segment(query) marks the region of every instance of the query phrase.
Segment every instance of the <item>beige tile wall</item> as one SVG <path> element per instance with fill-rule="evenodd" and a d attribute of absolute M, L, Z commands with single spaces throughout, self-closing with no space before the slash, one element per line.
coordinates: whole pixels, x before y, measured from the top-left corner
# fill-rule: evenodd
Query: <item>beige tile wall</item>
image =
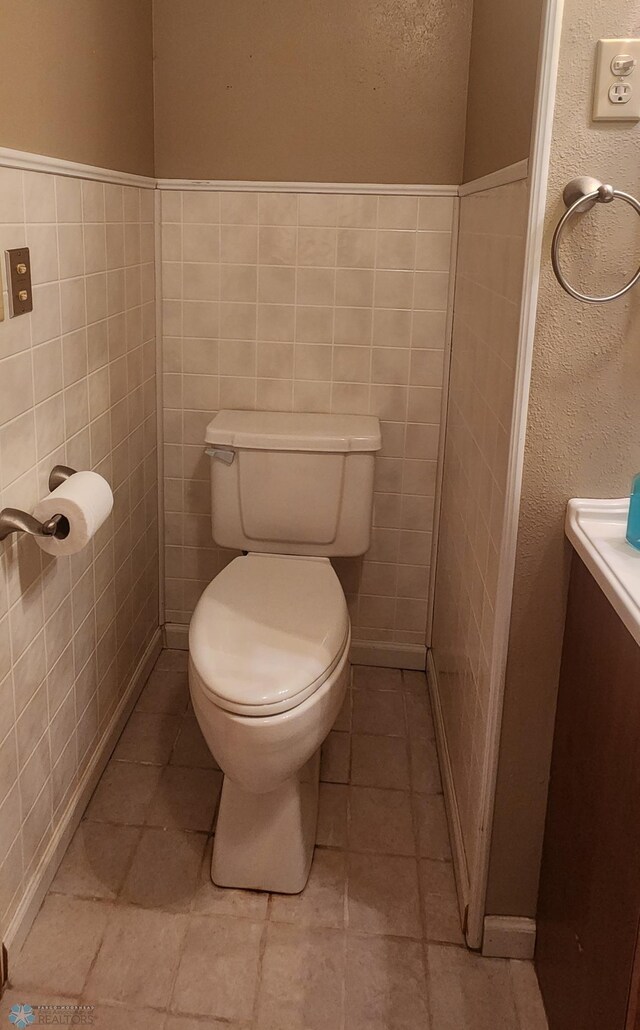
<path fill-rule="evenodd" d="M 503 523 L 522 286 L 528 194 L 527 183 L 523 180 L 461 199 L 460 226 L 442 506 L 435 592 L 433 651 L 468 864 L 473 864 L 488 715 L 489 670 L 496 628 L 494 619 Z"/>
<path fill-rule="evenodd" d="M 371 413 L 382 418 L 383 451 L 377 462 L 373 543 L 365 559 L 335 562 L 350 603 L 355 640 L 424 646 L 448 294 L 454 198 L 397 196 L 163 191 L 162 198 L 162 280 L 163 302 L 166 553 L 166 621 L 186 624 L 203 589 L 232 555 L 214 547 L 210 528 L 209 468 L 203 445 L 205 425 L 219 408 Z"/>
<path fill-rule="evenodd" d="M 32 253 L 34 313 L 0 323 L 0 505 L 30 509 L 47 490 L 48 473 L 56 462 L 101 472 L 114 487 L 114 512 L 86 550 L 71 558 L 54 559 L 42 553 L 31 539 L 11 537 L 0 545 L 0 939 L 28 887 L 47 846 L 158 622 L 156 424 L 153 191 L 1 168 L 0 173 L 0 249 L 28 245 Z"/>

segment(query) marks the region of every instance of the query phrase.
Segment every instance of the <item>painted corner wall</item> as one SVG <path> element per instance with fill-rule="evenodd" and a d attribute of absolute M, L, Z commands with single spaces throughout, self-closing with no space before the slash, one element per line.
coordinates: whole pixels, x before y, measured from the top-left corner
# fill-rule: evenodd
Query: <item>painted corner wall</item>
<path fill-rule="evenodd" d="M 152 0 L 24 0 L 3 3 L 0 21 L 0 67 L 2 71 L 2 104 L 0 108 L 0 147 L 56 157 L 104 168 L 149 175 L 153 173 Z"/>
<path fill-rule="evenodd" d="M 595 42 L 600 37 L 640 36 L 640 11 L 636 0 L 620 0 L 613 6 L 605 0 L 566 0 L 561 46 L 537 324 L 535 340 L 501 746 L 487 902 L 488 913 L 535 917 L 549 769 L 571 550 L 565 540 L 563 527 L 566 502 L 571 496 L 616 497 L 627 494 L 631 475 L 640 469 L 640 419 L 637 406 L 640 389 L 640 291 L 636 291 L 616 303 L 596 306 L 581 305 L 562 292 L 552 273 L 549 256 L 552 231 L 563 210 L 562 187 L 576 174 L 592 174 L 636 195 L 640 194 L 640 127 L 633 123 L 592 123 L 590 116 Z M 568 273 L 584 288 L 604 291 L 619 285 L 637 267 L 640 243 L 637 217 L 621 205 L 591 212 L 568 238 L 565 250 Z"/>
<path fill-rule="evenodd" d="M 469 74 L 463 182 L 468 182 L 528 158 L 535 98 L 539 39 L 543 0 L 474 0 Z"/>
<path fill-rule="evenodd" d="M 462 170 L 472 0 L 431 0 L 401 4 L 396 0 L 272 0 L 271 4 L 240 0 L 229 4 L 217 0 L 154 0 L 156 171 L 160 177 L 229 180 L 458 184 Z"/>

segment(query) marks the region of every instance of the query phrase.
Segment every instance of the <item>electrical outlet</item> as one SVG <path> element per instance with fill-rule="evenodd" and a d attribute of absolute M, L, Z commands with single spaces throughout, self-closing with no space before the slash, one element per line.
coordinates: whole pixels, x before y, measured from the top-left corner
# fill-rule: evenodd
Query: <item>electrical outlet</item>
<path fill-rule="evenodd" d="M 640 120 L 640 39 L 602 39 L 598 42 L 597 51 L 593 115 L 593 119 L 597 121 L 611 120 L 630 121 Z"/>

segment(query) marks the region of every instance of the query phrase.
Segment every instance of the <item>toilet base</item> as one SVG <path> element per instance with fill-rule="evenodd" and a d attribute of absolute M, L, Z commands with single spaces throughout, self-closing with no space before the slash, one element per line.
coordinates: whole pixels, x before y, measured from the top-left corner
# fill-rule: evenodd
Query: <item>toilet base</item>
<path fill-rule="evenodd" d="M 263 794 L 249 793 L 224 776 L 212 856 L 211 873 L 213 882 L 220 887 L 250 889 L 290 894 L 300 893 L 306 885 L 312 861 L 317 823 L 320 755 L 319 749 L 300 771 L 273 791 Z"/>

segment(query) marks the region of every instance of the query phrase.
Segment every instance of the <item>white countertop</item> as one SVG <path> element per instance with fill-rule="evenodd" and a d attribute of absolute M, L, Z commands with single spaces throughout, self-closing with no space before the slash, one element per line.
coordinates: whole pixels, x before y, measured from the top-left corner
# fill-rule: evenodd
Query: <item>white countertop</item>
<path fill-rule="evenodd" d="M 626 540 L 626 529 L 629 504 L 629 498 L 616 499 L 571 499 L 568 504 L 565 523 L 565 532 L 572 545 L 603 591 L 619 616 L 636 641 L 640 646 L 640 551 L 631 546 Z"/>

